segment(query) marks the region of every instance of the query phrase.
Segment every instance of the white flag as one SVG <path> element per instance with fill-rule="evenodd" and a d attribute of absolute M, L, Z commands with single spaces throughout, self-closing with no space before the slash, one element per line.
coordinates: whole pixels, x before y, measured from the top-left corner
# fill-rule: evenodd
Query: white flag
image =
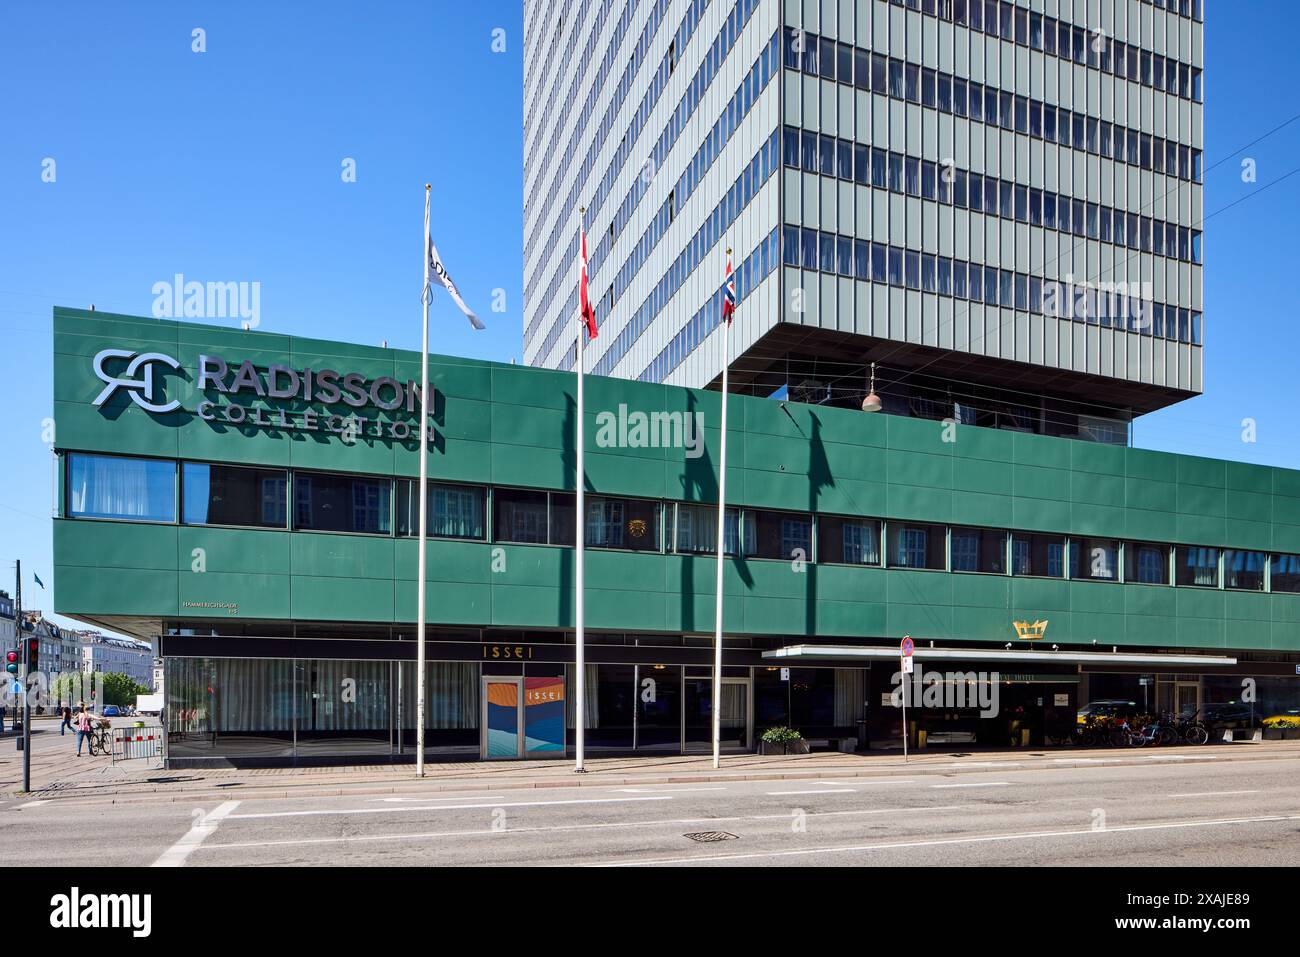
<path fill-rule="evenodd" d="M 426 232 L 426 240 L 428 253 L 426 265 L 426 284 L 424 294 L 431 298 L 431 284 L 436 283 L 444 287 L 475 329 L 480 330 L 485 329 L 485 325 L 467 305 L 460 295 L 456 286 L 448 274 L 430 237 Z"/>

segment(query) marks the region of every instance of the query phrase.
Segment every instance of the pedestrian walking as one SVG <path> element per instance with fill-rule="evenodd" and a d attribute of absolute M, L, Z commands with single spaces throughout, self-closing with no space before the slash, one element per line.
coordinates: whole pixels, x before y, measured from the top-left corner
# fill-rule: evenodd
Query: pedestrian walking
<path fill-rule="evenodd" d="M 81 711 L 77 716 L 76 724 L 77 746 L 77 755 L 81 756 L 83 742 L 89 737 L 92 729 L 92 720 L 90 712 L 83 706 Z"/>
<path fill-rule="evenodd" d="M 62 723 L 60 729 L 60 735 L 63 736 L 67 731 L 72 729 L 73 712 L 69 704 L 62 707 Z"/>

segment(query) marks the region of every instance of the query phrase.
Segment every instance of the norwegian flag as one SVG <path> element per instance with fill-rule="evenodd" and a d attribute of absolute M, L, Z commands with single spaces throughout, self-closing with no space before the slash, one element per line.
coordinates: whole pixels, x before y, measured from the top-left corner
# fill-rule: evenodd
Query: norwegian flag
<path fill-rule="evenodd" d="M 579 289 L 580 307 L 580 317 L 586 328 L 588 340 L 596 338 L 598 333 L 594 309 L 589 297 L 587 263 L 587 252 L 585 234 L 585 230 L 580 227 L 581 247 L 581 255 Z"/>
<path fill-rule="evenodd" d="M 736 295 L 735 284 L 730 255 L 728 251 L 722 311 L 724 321 L 730 324 L 736 308 Z"/>

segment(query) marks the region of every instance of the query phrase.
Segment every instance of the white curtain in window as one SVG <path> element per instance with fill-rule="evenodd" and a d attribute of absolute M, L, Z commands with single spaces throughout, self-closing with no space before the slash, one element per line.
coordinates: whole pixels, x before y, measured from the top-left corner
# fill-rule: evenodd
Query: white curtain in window
<path fill-rule="evenodd" d="M 102 517 L 137 518 L 169 520 L 173 518 L 171 501 L 175 486 L 160 481 L 160 466 L 167 467 L 170 463 L 124 458 L 77 455 L 72 458 L 69 481 L 70 506 L 73 514 Z"/>

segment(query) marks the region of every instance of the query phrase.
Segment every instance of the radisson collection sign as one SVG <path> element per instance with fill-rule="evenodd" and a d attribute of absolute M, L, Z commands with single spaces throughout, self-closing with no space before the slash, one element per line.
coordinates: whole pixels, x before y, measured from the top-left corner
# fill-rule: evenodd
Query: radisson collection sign
<path fill-rule="evenodd" d="M 247 359 L 234 364 L 218 355 L 199 355 L 196 382 L 198 392 L 218 396 L 201 400 L 192 412 L 204 421 L 245 427 L 337 433 L 348 439 L 368 437 L 418 442 L 419 384 L 411 380 L 403 381 L 387 375 L 371 379 L 362 374 L 331 369 L 294 368 L 275 363 L 262 370 Z M 178 399 L 163 401 L 157 377 L 161 370 L 181 371 L 181 363 L 164 353 L 106 349 L 94 355 L 93 372 L 105 385 L 92 404 L 98 408 L 123 389 L 135 404 L 156 415 L 183 409 Z M 415 416 L 414 420 L 309 409 L 290 409 L 278 404 L 297 402 L 333 407 L 342 404 L 358 410 L 372 408 L 397 416 Z M 238 404 L 222 399 L 243 394 L 271 401 L 274 405 Z"/>

